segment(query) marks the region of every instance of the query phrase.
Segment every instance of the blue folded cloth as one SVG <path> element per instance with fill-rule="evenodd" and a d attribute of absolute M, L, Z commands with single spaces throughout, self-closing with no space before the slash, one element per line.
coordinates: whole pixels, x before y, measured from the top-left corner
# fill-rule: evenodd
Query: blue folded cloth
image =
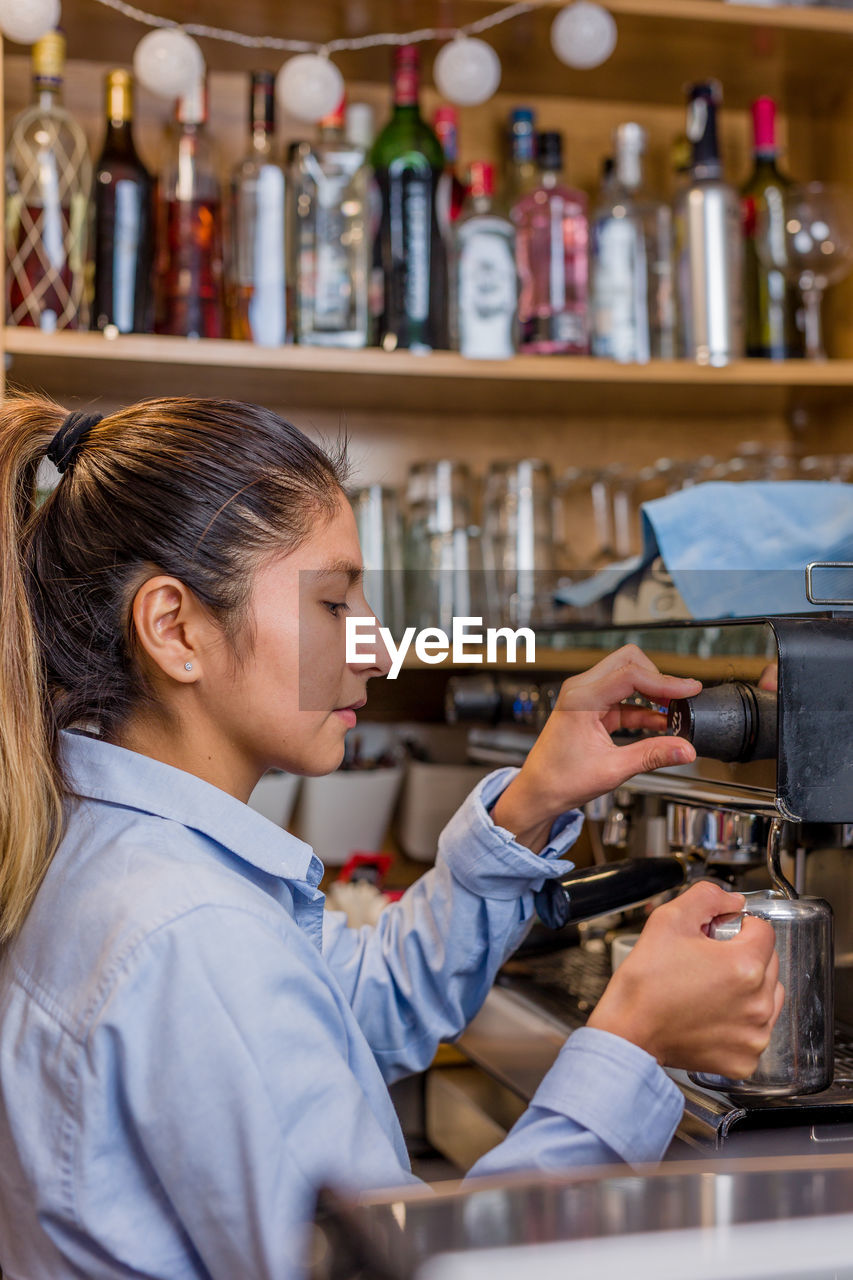
<path fill-rule="evenodd" d="M 643 548 L 641 555 L 607 568 L 593 578 L 559 589 L 558 602 L 581 606 L 610 595 L 660 555 L 693 618 L 747 617 L 806 612 L 831 606 L 809 604 L 805 592 L 805 566 L 814 561 L 853 562 L 853 485 L 822 482 L 793 481 L 787 482 L 714 482 L 698 485 L 642 506 Z M 833 601 L 853 598 L 853 567 L 816 572 L 813 585 L 814 594 Z"/>

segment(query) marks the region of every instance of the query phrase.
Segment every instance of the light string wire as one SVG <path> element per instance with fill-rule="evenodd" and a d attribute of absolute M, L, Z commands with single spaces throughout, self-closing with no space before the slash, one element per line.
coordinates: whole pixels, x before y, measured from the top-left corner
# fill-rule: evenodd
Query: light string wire
<path fill-rule="evenodd" d="M 352 38 L 340 38 L 324 43 L 297 40 L 268 36 L 254 36 L 197 23 L 181 23 L 169 18 L 149 13 L 122 0 L 95 0 L 95 2 L 141 24 L 154 28 L 177 28 L 194 37 L 216 40 L 255 49 L 263 48 L 295 53 L 317 53 L 325 55 L 347 51 L 356 51 L 374 47 L 405 45 L 477 35 L 543 5 L 547 0 L 527 0 L 521 3 L 513 3 L 489 15 L 458 27 L 444 28 L 424 28 L 405 33 L 384 33 Z"/>

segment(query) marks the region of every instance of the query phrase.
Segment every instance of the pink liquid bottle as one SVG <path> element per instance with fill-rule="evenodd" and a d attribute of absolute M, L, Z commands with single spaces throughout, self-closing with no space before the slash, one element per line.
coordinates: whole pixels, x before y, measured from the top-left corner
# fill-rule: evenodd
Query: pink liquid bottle
<path fill-rule="evenodd" d="M 562 154 L 562 136 L 557 131 L 537 134 L 537 154 L 541 180 L 536 188 L 518 200 L 511 213 L 516 229 L 516 255 L 520 286 L 519 304 L 520 348 L 522 352 L 544 354 L 587 354 L 589 350 L 588 303 L 588 219 L 586 194 L 561 184 Z"/>

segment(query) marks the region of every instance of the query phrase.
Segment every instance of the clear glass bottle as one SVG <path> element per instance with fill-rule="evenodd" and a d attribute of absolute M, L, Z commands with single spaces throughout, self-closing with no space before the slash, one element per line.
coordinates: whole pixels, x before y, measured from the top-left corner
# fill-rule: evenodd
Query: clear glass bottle
<path fill-rule="evenodd" d="M 704 365 L 721 366 L 743 355 L 744 345 L 742 292 L 743 288 L 743 242 L 739 196 L 724 179 L 717 136 L 717 111 L 720 101 L 719 84 L 713 81 L 696 83 L 688 89 L 687 135 L 692 147 L 690 180 L 676 199 L 675 224 L 680 353 Z"/>
<path fill-rule="evenodd" d="M 195 338 L 221 338 L 224 334 L 224 300 L 222 264 L 222 215 L 221 192 L 207 130 L 207 86 L 201 81 L 177 102 L 172 148 L 160 185 L 158 216 L 158 252 L 156 332 Z"/>
<path fill-rule="evenodd" d="M 382 281 L 381 311 L 377 315 L 377 342 L 387 350 L 401 348 L 419 352 L 448 347 L 447 256 L 437 216 L 436 196 L 445 161 L 440 142 L 419 112 L 419 52 L 417 46 L 401 46 L 395 50 L 393 115 L 375 141 L 370 157 L 381 198 L 381 216 L 373 264 Z"/>
<path fill-rule="evenodd" d="M 154 181 L 137 154 L 132 133 L 133 107 L 131 74 L 119 68 L 108 73 L 106 79 L 106 137 L 95 170 L 93 189 L 94 221 L 94 301 L 92 311 L 92 327 L 99 330 L 114 326 L 121 332 L 151 332 L 153 325 Z"/>
<path fill-rule="evenodd" d="M 294 149 L 291 172 L 293 219 L 295 242 L 295 330 L 298 344 L 357 348 L 367 345 L 369 330 L 368 292 L 370 255 L 369 218 L 369 195 L 370 173 L 364 146 L 348 141 L 345 135 L 345 105 L 343 100 L 336 111 L 319 123 L 319 141 Z"/>
<path fill-rule="evenodd" d="M 233 172 L 231 183 L 231 245 L 229 279 L 229 308 L 231 337 L 269 346 L 285 344 L 289 336 L 289 320 L 287 303 L 285 173 L 275 158 L 274 73 L 256 70 L 250 76 L 249 120 L 251 137 L 249 151 Z"/>
<path fill-rule="evenodd" d="M 520 285 L 519 307 L 520 347 L 523 352 L 546 354 L 587 354 L 589 347 L 588 324 L 588 223 L 586 194 L 561 184 L 562 138 L 556 131 L 537 134 L 537 152 L 540 174 L 540 184 L 516 203 L 510 215 L 516 228 L 516 256 Z"/>
<path fill-rule="evenodd" d="M 519 107 L 511 110 L 508 125 L 509 160 L 507 170 L 505 200 L 510 208 L 523 196 L 534 190 L 539 185 L 539 171 L 536 158 L 535 114 L 532 108 Z"/>
<path fill-rule="evenodd" d="M 596 355 L 622 362 L 647 362 L 652 358 L 675 358 L 675 336 L 672 259 L 672 220 L 669 206 L 646 195 L 643 184 L 643 158 L 647 144 L 647 132 L 639 124 L 625 123 L 614 131 L 614 169 L 591 220 L 590 243 L 592 352 Z"/>
<path fill-rule="evenodd" d="M 44 332 L 88 327 L 87 286 L 87 254 L 92 167 L 85 133 L 61 103 L 66 41 L 60 31 L 52 31 L 37 41 L 32 50 L 33 102 L 11 122 L 6 151 L 6 244 L 7 250 L 6 295 L 8 324 L 39 328 Z"/>
<path fill-rule="evenodd" d="M 482 359 L 509 359 L 517 349 L 517 279 L 515 263 L 515 232 L 512 224 L 494 205 L 494 166 L 483 161 L 471 164 L 469 192 L 455 229 L 454 278 L 454 297 L 459 350 L 463 356 Z"/>
<path fill-rule="evenodd" d="M 747 356 L 775 359 L 804 357 L 804 334 L 796 322 L 800 296 L 794 285 L 787 283 L 781 272 L 763 264 L 756 248 L 756 233 L 760 213 L 774 209 L 770 225 L 781 222 L 780 202 L 783 191 L 791 186 L 791 180 L 779 170 L 775 127 L 776 105 L 770 97 L 761 97 L 752 104 L 754 140 L 754 169 L 741 193 L 744 235 L 745 344 Z"/>

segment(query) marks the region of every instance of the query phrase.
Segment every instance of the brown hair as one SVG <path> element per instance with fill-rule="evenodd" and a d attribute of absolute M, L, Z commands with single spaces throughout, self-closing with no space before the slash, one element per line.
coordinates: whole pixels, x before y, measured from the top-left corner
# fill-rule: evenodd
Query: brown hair
<path fill-rule="evenodd" d="M 344 450 L 331 456 L 270 410 L 241 402 L 185 398 L 149 400 L 111 414 L 92 427 L 53 492 L 38 506 L 36 486 L 38 468 L 67 411 L 49 399 L 26 396 L 6 400 L 0 408 L 0 699 L 0 942 L 9 939 L 20 927 L 62 835 L 65 788 L 59 761 L 59 731 L 76 724 L 95 725 L 109 739 L 150 692 L 136 657 L 131 612 L 135 591 L 155 572 L 180 578 L 217 621 L 234 649 L 248 610 L 253 568 L 266 552 L 293 549 L 307 538 L 318 520 L 331 519 L 347 476 Z"/>

